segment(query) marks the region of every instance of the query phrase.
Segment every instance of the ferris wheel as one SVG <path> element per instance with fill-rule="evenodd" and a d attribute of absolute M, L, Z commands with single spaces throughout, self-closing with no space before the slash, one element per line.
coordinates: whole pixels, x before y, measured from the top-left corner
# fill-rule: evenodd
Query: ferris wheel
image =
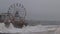
<path fill-rule="evenodd" d="M 7 26 L 8 27 L 11 22 L 15 27 L 24 27 L 22 26 L 27 24 L 25 22 L 26 10 L 22 4 L 18 3 L 15 3 L 9 6 L 7 14 L 4 22 L 5 22 L 5 26 Z"/>
<path fill-rule="evenodd" d="M 26 14 L 26 10 L 22 4 L 20 3 L 16 3 L 9 6 L 11 7 L 8 8 L 8 12 L 12 14 L 12 15 L 16 17 L 25 18 Z"/>

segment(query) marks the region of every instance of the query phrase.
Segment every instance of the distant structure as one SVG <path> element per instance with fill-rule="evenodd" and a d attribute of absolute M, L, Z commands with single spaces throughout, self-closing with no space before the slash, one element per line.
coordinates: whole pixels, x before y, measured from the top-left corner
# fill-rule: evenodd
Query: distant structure
<path fill-rule="evenodd" d="M 6 27 L 10 27 L 9 26 L 11 22 L 14 26 L 14 27 L 19 28 L 21 28 L 25 25 L 27 24 L 25 22 L 26 10 L 23 5 L 19 3 L 17 3 L 10 5 L 10 6 L 7 12 L 8 13 L 4 13 L 0 15 L 0 19 L 1 21 L 0 22 L 4 22 Z M 3 19 L 2 20 L 2 18 L 3 18 Z"/>
<path fill-rule="evenodd" d="M 3 23 L 5 20 L 8 14 L 9 13 L 1 13 L 0 16 L 0 23 Z"/>

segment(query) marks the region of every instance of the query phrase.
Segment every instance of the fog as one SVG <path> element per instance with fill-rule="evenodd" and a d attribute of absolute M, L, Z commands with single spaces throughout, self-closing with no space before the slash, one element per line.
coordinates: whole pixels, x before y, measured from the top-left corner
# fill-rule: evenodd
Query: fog
<path fill-rule="evenodd" d="M 25 9 L 26 7 L 27 14 L 26 18 L 28 19 L 37 20 L 42 20 L 55 21 L 60 21 L 60 0 L 0 0 L 0 14 L 2 12 L 6 12 L 7 11 L 9 6 L 14 3 L 19 2 L 24 5 Z"/>

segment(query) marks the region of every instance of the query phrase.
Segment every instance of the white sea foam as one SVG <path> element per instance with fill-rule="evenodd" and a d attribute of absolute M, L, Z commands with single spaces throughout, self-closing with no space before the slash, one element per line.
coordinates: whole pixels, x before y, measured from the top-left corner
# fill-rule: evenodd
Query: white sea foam
<path fill-rule="evenodd" d="M 14 28 L 12 24 L 10 24 L 9 28 L 6 28 L 4 25 L 4 23 L 0 23 L 0 32 L 3 33 L 22 33 L 26 32 L 24 33 L 31 32 L 41 32 L 48 31 L 46 33 L 51 31 L 55 31 L 57 28 L 57 26 L 42 26 L 42 25 L 30 26 L 23 27 L 22 29 L 20 28 L 21 29 L 17 28 Z"/>

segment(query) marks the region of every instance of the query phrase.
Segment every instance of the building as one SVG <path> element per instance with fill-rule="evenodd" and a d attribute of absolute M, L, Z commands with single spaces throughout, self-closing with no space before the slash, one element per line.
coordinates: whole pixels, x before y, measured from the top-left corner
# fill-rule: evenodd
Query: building
<path fill-rule="evenodd" d="M 0 22 L 4 22 L 5 18 L 7 17 L 8 13 L 1 13 L 0 16 Z"/>

